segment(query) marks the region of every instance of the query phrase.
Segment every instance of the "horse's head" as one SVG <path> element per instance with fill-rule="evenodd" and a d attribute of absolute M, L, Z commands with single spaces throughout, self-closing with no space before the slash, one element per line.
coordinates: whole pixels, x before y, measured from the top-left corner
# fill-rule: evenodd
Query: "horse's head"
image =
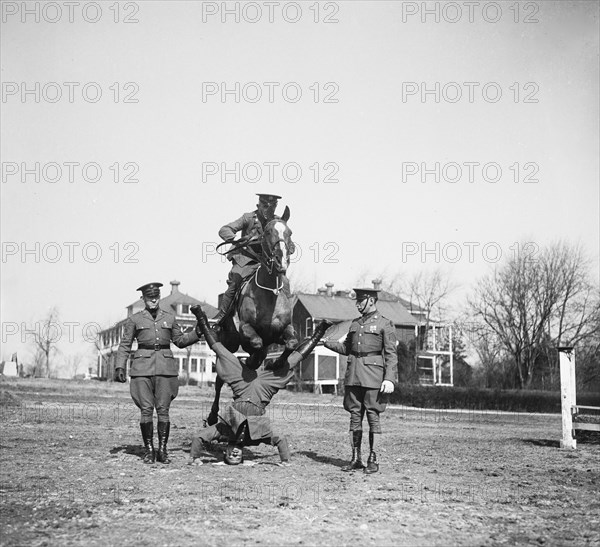
<path fill-rule="evenodd" d="M 262 240 L 262 245 L 263 255 L 267 264 L 269 271 L 275 270 L 278 273 L 285 273 L 289 266 L 291 253 L 292 255 L 294 251 L 294 246 L 291 239 L 292 231 L 287 225 L 290 214 L 289 208 L 287 206 L 283 215 L 280 219 L 271 220 L 264 228 Z"/>

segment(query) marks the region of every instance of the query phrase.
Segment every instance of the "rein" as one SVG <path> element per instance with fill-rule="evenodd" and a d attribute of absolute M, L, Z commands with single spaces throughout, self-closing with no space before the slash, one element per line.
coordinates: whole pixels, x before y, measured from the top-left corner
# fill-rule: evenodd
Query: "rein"
<path fill-rule="evenodd" d="M 236 245 L 230 242 L 226 241 L 223 242 L 218 245 L 215 250 L 222 256 L 226 256 L 230 254 L 239 250 L 244 250 L 260 263 L 263 263 L 263 259 L 253 250 L 248 246 L 253 243 L 259 240 L 254 237 L 246 241 L 239 243 Z M 220 252 L 218 251 L 220 247 L 225 245 L 233 245 L 230 249 L 225 252 Z"/>
<path fill-rule="evenodd" d="M 237 251 L 242 250 L 256 260 L 260 264 L 265 267 L 270 275 L 272 274 L 275 258 L 271 253 L 271 249 L 265 246 L 266 241 L 264 235 L 270 224 L 278 221 L 281 219 L 274 219 L 267 223 L 263 231 L 263 235 L 260 239 L 261 248 L 263 249 L 263 257 L 250 248 L 249 245 L 258 242 L 259 238 L 253 237 L 245 241 L 232 243 L 226 241 L 219 244 L 215 250 L 222 256 L 226 256 Z M 289 245 L 284 238 L 280 238 L 274 243 L 284 243 L 287 251 L 289 252 Z M 223 245 L 231 245 L 230 249 L 223 253 L 218 251 Z M 257 281 L 257 286 L 264 288 L 264 287 L 260 286 Z M 272 291 L 274 289 L 265 288 Z M 281 289 L 280 286 L 277 290 Z"/>

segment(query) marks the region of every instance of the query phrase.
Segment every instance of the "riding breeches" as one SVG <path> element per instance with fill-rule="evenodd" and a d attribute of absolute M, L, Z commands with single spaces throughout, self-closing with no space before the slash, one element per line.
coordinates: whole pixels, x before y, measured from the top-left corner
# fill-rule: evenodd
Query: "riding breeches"
<path fill-rule="evenodd" d="M 350 413 L 350 431 L 362 431 L 362 424 L 363 418 L 366 412 L 370 433 L 381 433 L 380 417 L 380 413 L 385 411 L 386 405 L 383 399 L 383 394 L 377 389 L 371 389 L 358 386 L 345 386 L 344 409 Z"/>
<path fill-rule="evenodd" d="M 177 397 L 179 385 L 177 376 L 137 376 L 131 378 L 130 387 L 130 391 L 132 399 L 141 412 L 140 423 L 152 422 L 153 418 L 153 414 L 155 407 L 159 422 L 169 422 L 169 410 L 172 400 Z"/>

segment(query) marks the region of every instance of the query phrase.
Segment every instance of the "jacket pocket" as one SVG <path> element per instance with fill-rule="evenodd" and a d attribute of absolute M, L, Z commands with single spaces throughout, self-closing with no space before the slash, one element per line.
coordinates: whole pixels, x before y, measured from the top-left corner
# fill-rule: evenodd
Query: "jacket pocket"
<path fill-rule="evenodd" d="M 363 364 L 368 366 L 377 367 L 383 367 L 384 365 L 383 359 L 381 355 L 377 355 L 375 356 L 371 356 L 363 358 Z"/>

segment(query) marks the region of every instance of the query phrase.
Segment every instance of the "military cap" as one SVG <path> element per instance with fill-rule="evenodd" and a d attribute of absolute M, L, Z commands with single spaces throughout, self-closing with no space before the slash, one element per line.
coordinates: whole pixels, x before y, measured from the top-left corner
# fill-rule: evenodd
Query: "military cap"
<path fill-rule="evenodd" d="M 257 195 L 259 198 L 259 200 L 265 202 L 270 203 L 277 202 L 277 200 L 281 199 L 281 196 L 271 194 L 267 194 L 259 193 Z"/>
<path fill-rule="evenodd" d="M 143 297 L 148 298 L 160 297 L 160 288 L 164 285 L 159 282 L 152 282 L 144 285 L 140 286 L 137 290 L 142 292 Z"/>
<path fill-rule="evenodd" d="M 377 301 L 379 290 L 371 288 L 354 288 L 353 291 L 355 292 L 357 301 L 360 301 L 368 297 L 373 297 Z"/>

